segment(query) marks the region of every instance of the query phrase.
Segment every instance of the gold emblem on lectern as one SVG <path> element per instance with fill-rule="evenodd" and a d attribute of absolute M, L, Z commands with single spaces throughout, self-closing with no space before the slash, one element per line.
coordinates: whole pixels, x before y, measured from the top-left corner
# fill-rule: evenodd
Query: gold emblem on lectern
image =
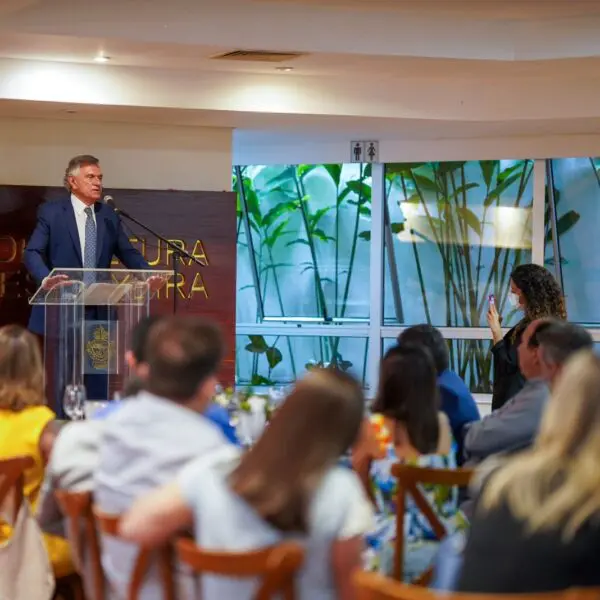
<path fill-rule="evenodd" d="M 101 370 L 108 370 L 111 354 L 114 348 L 114 342 L 110 341 L 109 331 L 103 325 L 98 325 L 93 329 L 91 337 L 87 342 L 85 347 L 87 355 L 91 361 L 94 369 Z"/>

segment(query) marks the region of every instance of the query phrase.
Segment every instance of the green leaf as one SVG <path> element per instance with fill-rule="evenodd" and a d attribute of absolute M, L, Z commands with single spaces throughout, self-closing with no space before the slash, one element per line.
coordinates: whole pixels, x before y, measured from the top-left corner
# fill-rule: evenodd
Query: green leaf
<path fill-rule="evenodd" d="M 281 223 L 273 230 L 269 236 L 265 238 L 265 243 L 269 248 L 273 248 L 276 242 L 285 235 L 293 233 L 289 231 L 284 231 L 284 229 L 288 224 L 287 220 Z"/>
<path fill-rule="evenodd" d="M 328 206 L 319 209 L 308 217 L 310 228 L 313 229 L 318 223 L 325 214 L 334 208 L 334 206 Z"/>
<path fill-rule="evenodd" d="M 488 207 L 495 202 L 494 201 L 498 199 L 503 192 L 507 190 L 510 186 L 521 178 L 522 174 L 521 172 L 513 174 L 502 181 L 491 191 L 487 197 L 484 202 L 484 206 Z M 497 177 L 500 179 L 500 176 Z"/>
<path fill-rule="evenodd" d="M 259 335 L 250 335 L 249 338 L 251 343 L 246 346 L 245 349 L 252 353 L 260 354 L 265 353 L 268 348 L 268 345 L 265 340 L 263 336 Z"/>
<path fill-rule="evenodd" d="M 321 165 L 310 164 L 312 165 L 302 164 L 297 167 L 297 174 L 300 179 L 302 179 L 312 171 Z"/>
<path fill-rule="evenodd" d="M 457 212 L 464 222 L 474 231 L 481 237 L 482 232 L 481 223 L 479 219 L 471 209 L 464 207 L 457 207 Z"/>
<path fill-rule="evenodd" d="M 415 163 L 386 163 L 385 168 L 386 179 L 390 180 L 403 175 L 406 177 L 412 177 L 411 171 L 427 164 L 423 162 L 419 162 Z"/>
<path fill-rule="evenodd" d="M 364 178 L 368 178 L 372 176 L 372 164 L 370 163 L 366 163 L 368 164 L 364 165 L 363 173 L 362 174 Z"/>
<path fill-rule="evenodd" d="M 360 232 L 358 235 L 359 238 L 366 241 L 370 241 L 371 237 L 371 232 L 367 230 Z"/>
<path fill-rule="evenodd" d="M 351 180 L 347 182 L 346 187 L 352 192 L 359 196 L 361 204 L 371 199 L 371 187 L 363 181 L 355 180 Z"/>
<path fill-rule="evenodd" d="M 297 202 L 289 201 L 287 202 L 281 202 L 277 204 L 267 212 L 263 218 L 263 225 L 266 227 L 270 227 L 278 218 L 284 214 L 295 211 L 298 207 Z"/>
<path fill-rule="evenodd" d="M 415 193 L 403 200 L 402 200 L 400 204 L 405 203 L 414 204 L 418 204 L 421 202 L 421 198 L 418 193 Z"/>
<path fill-rule="evenodd" d="M 460 197 L 470 189 L 481 187 L 479 183 L 471 182 L 464 185 L 460 186 L 453 191 L 453 193 L 448 196 L 448 200 Z"/>
<path fill-rule="evenodd" d="M 496 169 L 500 162 L 496 160 L 483 160 L 479 162 L 480 170 L 487 189 L 490 189 L 494 173 Z"/>
<path fill-rule="evenodd" d="M 262 193 L 265 195 L 275 195 L 277 194 L 282 195 L 292 200 L 297 203 L 297 194 L 295 188 L 290 190 L 290 187 L 282 186 L 284 185 L 280 185 L 273 188 L 267 189 L 266 186 Z"/>
<path fill-rule="evenodd" d="M 423 175 L 416 173 L 412 173 L 412 178 L 414 182 L 416 187 L 420 190 L 421 193 L 426 192 L 436 192 L 436 193 L 441 191 L 439 187 L 436 182 Z"/>
<path fill-rule="evenodd" d="M 311 231 L 312 236 L 326 242 L 329 241 L 335 241 L 335 238 L 332 237 L 327 235 L 322 229 L 318 228 L 317 228 Z"/>
<path fill-rule="evenodd" d="M 259 207 L 260 203 L 252 181 L 248 178 L 244 178 L 244 189 L 247 207 L 248 207 L 248 213 L 259 227 L 262 225 L 262 215 Z"/>
<path fill-rule="evenodd" d="M 282 354 L 278 348 L 271 346 L 266 351 L 266 356 L 270 369 L 275 368 L 283 359 Z"/>
<path fill-rule="evenodd" d="M 330 176 L 337 190 L 339 185 L 341 177 L 342 167 L 340 164 L 325 164 L 324 167 Z"/>
<path fill-rule="evenodd" d="M 390 228 L 393 234 L 397 234 L 403 232 L 405 228 L 405 224 L 403 223 L 391 223 L 391 224 Z"/>
<path fill-rule="evenodd" d="M 364 216 L 371 216 L 372 212 L 371 213 L 371 209 L 366 206 L 363 205 L 359 207 L 359 214 L 363 215 Z"/>
<path fill-rule="evenodd" d="M 271 386 L 275 383 L 273 381 L 263 376 L 258 374 L 254 374 L 251 379 L 251 385 L 254 386 Z"/>
<path fill-rule="evenodd" d="M 345 199 L 351 192 L 351 191 L 348 187 L 344 187 L 343 191 L 340 193 L 337 199 L 337 206 L 340 206 Z"/>
<path fill-rule="evenodd" d="M 498 182 L 502 182 L 512 175 L 518 170 L 520 175 L 523 168 L 527 167 L 526 161 L 517 161 L 512 165 L 506 168 L 499 173 L 497 178 Z"/>
<path fill-rule="evenodd" d="M 573 210 L 571 210 L 559 218 L 557 222 L 557 233 L 559 237 L 569 231 L 580 219 L 580 214 Z"/>
<path fill-rule="evenodd" d="M 286 244 L 286 247 L 289 247 L 296 244 L 301 244 L 309 246 L 309 242 L 307 240 L 303 239 L 297 239 L 292 241 L 291 241 Z"/>
<path fill-rule="evenodd" d="M 260 275 L 267 271 L 272 270 L 274 270 L 278 268 L 285 268 L 287 267 L 292 268 L 296 266 L 290 263 L 276 263 L 274 264 L 270 264 L 262 267 L 259 271 Z"/>

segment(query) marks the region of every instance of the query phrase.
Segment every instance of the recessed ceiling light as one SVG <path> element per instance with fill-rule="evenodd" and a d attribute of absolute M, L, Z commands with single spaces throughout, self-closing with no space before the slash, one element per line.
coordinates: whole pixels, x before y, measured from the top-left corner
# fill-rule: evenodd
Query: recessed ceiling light
<path fill-rule="evenodd" d="M 95 62 L 100 63 L 107 63 L 109 60 L 110 62 L 110 57 L 103 55 L 99 55 L 94 58 L 94 60 Z"/>
<path fill-rule="evenodd" d="M 290 72 L 294 70 L 293 67 L 276 67 L 276 70 L 283 72 Z"/>

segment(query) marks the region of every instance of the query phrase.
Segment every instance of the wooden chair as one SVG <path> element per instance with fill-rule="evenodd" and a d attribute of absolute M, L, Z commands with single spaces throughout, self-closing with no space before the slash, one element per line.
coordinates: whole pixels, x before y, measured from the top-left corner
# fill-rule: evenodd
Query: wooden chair
<path fill-rule="evenodd" d="M 33 467 L 35 463 L 33 457 L 29 456 L 24 456 L 0 461 L 0 506 L 10 503 L 8 507 L 13 509 L 13 521 L 16 519 L 22 503 L 25 499 L 23 491 L 24 479 L 24 475 L 26 470 Z M 77 574 L 74 574 L 56 579 L 54 597 L 56 599 L 63 598 L 67 600 L 84 600 L 85 596 L 81 579 Z M 14 494 L 12 498 L 8 495 L 12 492 Z"/>
<path fill-rule="evenodd" d="M 88 595 L 91 591 L 94 600 L 105 600 L 105 582 L 101 562 L 101 553 L 98 533 L 95 518 L 92 511 L 93 497 L 91 492 L 71 492 L 64 490 L 57 490 L 55 494 L 56 499 L 67 522 L 68 538 L 71 545 L 71 550 L 80 574 L 84 581 L 88 583 L 87 589 Z"/>
<path fill-rule="evenodd" d="M 24 498 L 23 490 L 24 480 L 24 474 L 27 469 L 34 467 L 34 461 L 32 457 L 29 456 L 25 457 L 17 457 L 0 461 L 0 507 L 5 507 L 12 510 L 12 520 L 15 521 Z M 12 491 L 13 497 L 9 498 Z"/>
<path fill-rule="evenodd" d="M 356 600 L 598 600 L 600 596 L 600 589 L 574 589 L 558 592 L 534 594 L 485 594 L 451 593 L 437 593 L 426 588 L 400 583 L 392 579 L 382 577 L 376 574 L 359 571 L 354 574 L 354 582 L 356 590 Z"/>
<path fill-rule="evenodd" d="M 160 574 L 164 600 L 176 600 L 175 583 L 173 564 L 173 554 L 171 546 L 163 546 L 156 548 L 141 547 L 135 562 L 127 593 L 127 600 L 138 600 L 144 581 L 145 577 L 153 563 L 157 562 Z M 94 506 L 93 511 L 100 533 L 118 539 L 122 539 L 119 533 L 120 515 L 111 515 L 104 513 Z"/>
<path fill-rule="evenodd" d="M 404 525 L 407 495 L 411 496 L 417 507 L 426 518 L 438 540 L 444 539 L 448 534 L 445 526 L 440 520 L 421 490 L 418 485 L 436 485 L 452 487 L 467 487 L 473 475 L 473 469 L 438 469 L 410 466 L 403 464 L 394 464 L 392 468 L 392 475 L 398 479 L 396 531 L 396 544 L 394 558 L 394 568 L 393 575 L 396 580 L 403 581 L 404 552 Z M 418 578 L 413 582 L 417 585 L 429 585 L 434 570 L 430 567 Z"/>
<path fill-rule="evenodd" d="M 295 600 L 295 592 L 294 585 L 295 577 L 304 560 L 304 551 L 299 545 L 292 543 L 285 543 L 265 549 L 241 553 L 215 552 L 203 550 L 197 546 L 191 539 L 179 539 L 176 544 L 177 555 L 181 563 L 188 565 L 195 572 L 200 574 L 207 573 L 226 577 L 245 578 L 261 577 L 262 583 L 252 600 L 270 600 L 280 594 L 286 600 Z"/>

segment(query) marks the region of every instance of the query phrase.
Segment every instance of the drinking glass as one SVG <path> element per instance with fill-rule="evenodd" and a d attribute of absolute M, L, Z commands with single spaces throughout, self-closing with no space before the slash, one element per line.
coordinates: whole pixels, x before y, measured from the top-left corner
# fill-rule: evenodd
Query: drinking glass
<path fill-rule="evenodd" d="M 85 419 L 86 390 L 84 385 L 80 384 L 70 384 L 65 387 L 63 399 L 63 407 L 66 414 L 70 419 L 75 421 Z"/>

